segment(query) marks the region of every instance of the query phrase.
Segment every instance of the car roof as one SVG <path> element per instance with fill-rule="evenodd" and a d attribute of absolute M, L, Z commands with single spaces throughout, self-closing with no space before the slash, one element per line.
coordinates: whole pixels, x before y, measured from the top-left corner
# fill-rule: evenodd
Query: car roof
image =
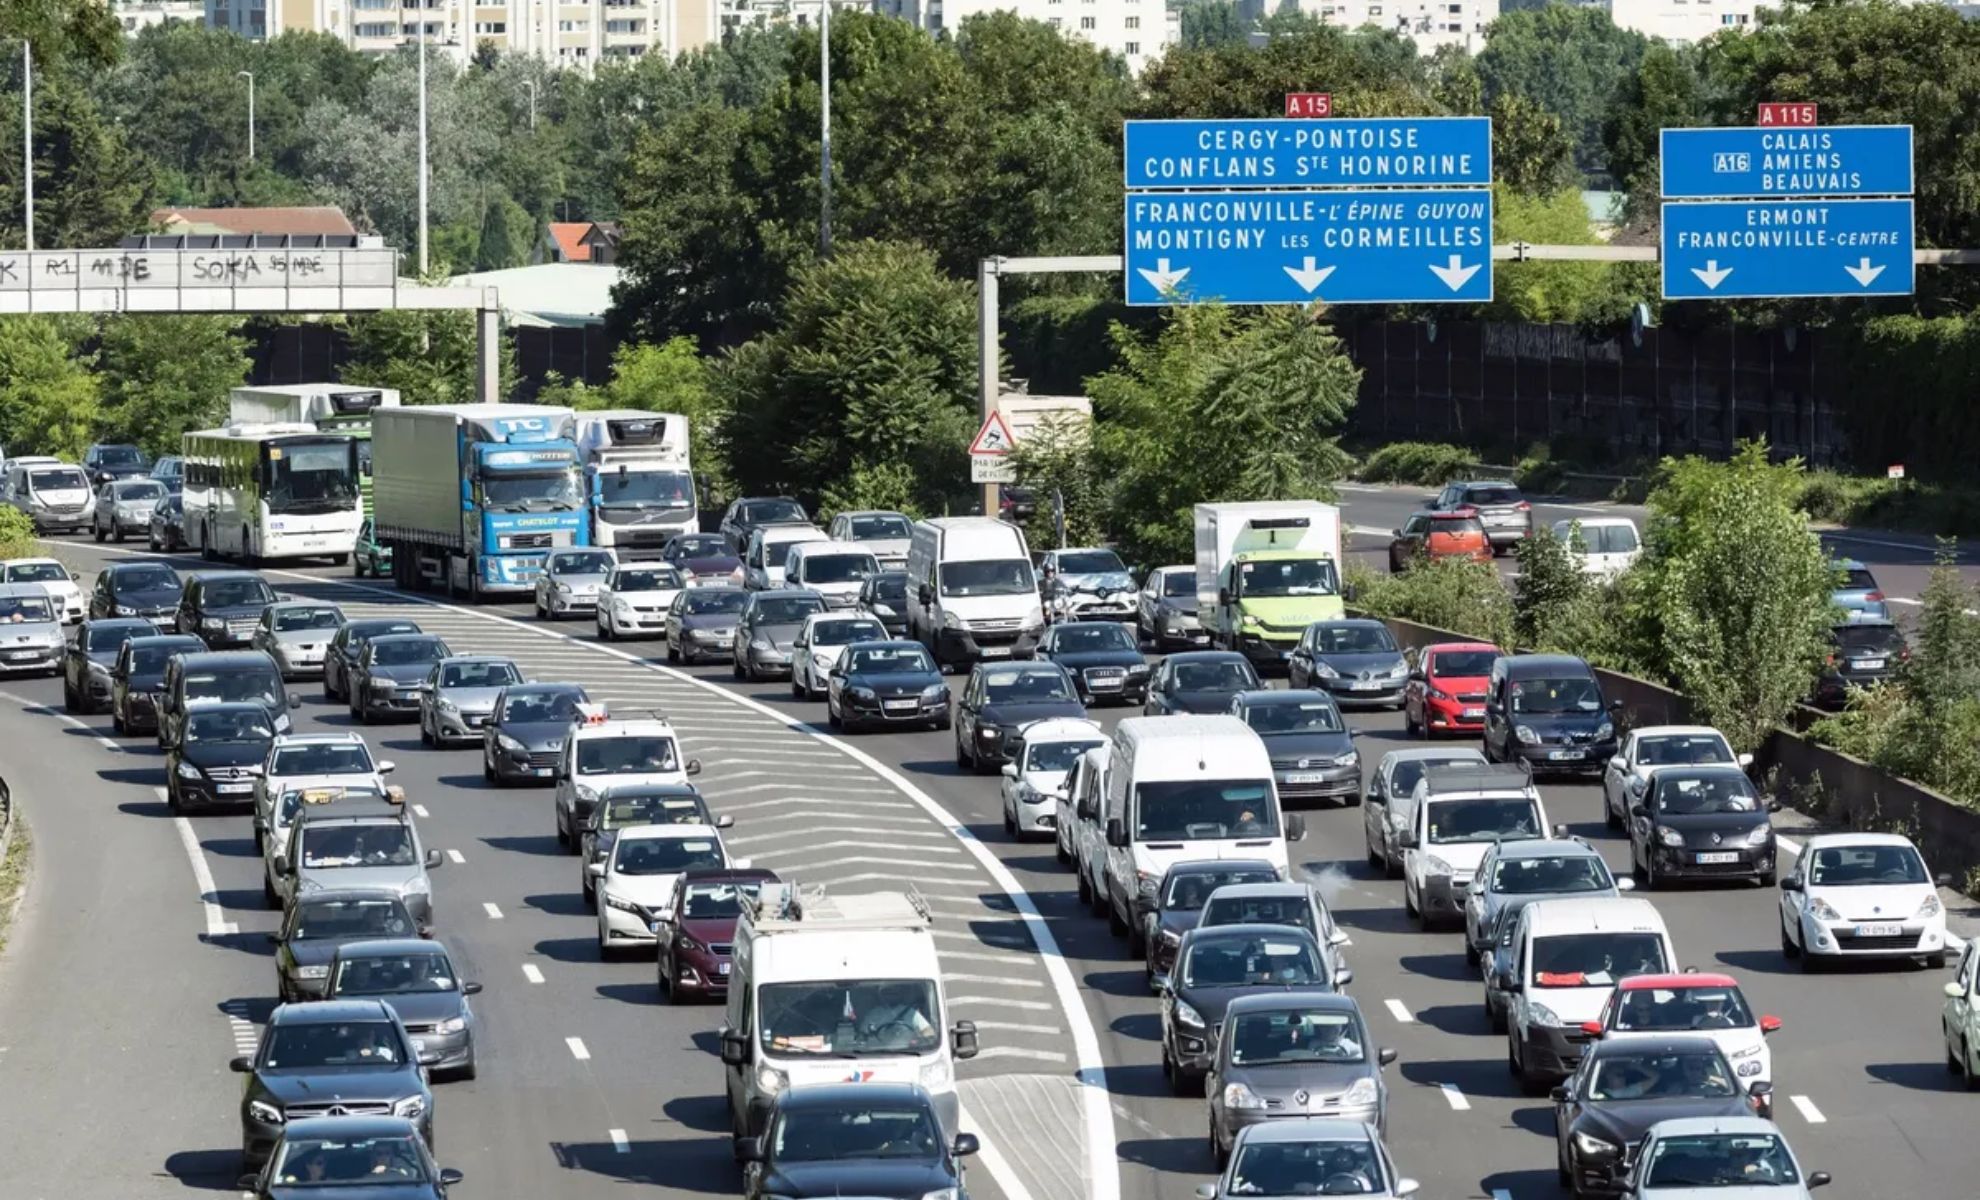
<path fill-rule="evenodd" d="M 1715 736 L 1724 739 L 1724 735 L 1714 727 L 1698 725 L 1661 725 L 1640 727 L 1632 731 L 1632 735 L 1639 741 L 1651 737 L 1676 736 Z"/>
<path fill-rule="evenodd" d="M 1865 832 L 1847 832 L 1816 835 L 1808 838 L 1804 844 L 1804 858 L 1808 851 L 1827 848 L 1843 848 L 1855 846 L 1904 846 L 1916 849 L 1916 844 L 1911 839 L 1898 834 Z"/>
<path fill-rule="evenodd" d="M 1468 480 L 1454 480 L 1451 485 L 1467 488 L 1491 486 L 1508 488 L 1519 491 L 1517 484 L 1510 480 L 1473 478 Z"/>
<path fill-rule="evenodd" d="M 1655 906 L 1647 899 L 1629 896 L 1539 899 L 1526 906 L 1523 913 L 1535 937 L 1582 932 L 1665 932 L 1665 923 Z"/>
<path fill-rule="evenodd" d="M 1245 1145 L 1254 1145 L 1260 1143 L 1292 1144 L 1318 1142 L 1359 1141 L 1375 1142 L 1377 1138 L 1371 1126 L 1364 1123 L 1336 1118 L 1311 1118 L 1304 1120 L 1271 1120 L 1245 1127 L 1240 1133 Z"/>
<path fill-rule="evenodd" d="M 312 744 L 348 744 L 365 742 L 364 736 L 354 731 L 325 731 L 327 732 L 293 733 L 278 736 L 274 742 L 277 747 Z"/>
<path fill-rule="evenodd" d="M 530 696 L 553 694 L 582 693 L 584 689 L 582 684 L 567 682 L 528 682 L 509 685 L 504 689 L 505 694 L 512 698 L 519 695 Z"/>
<path fill-rule="evenodd" d="M 1282 924 L 1260 922 L 1213 926 L 1199 926 L 1185 935 L 1197 942 L 1216 940 L 1235 940 L 1240 937 L 1295 937 L 1316 944 L 1313 934 L 1302 927 Z"/>
<path fill-rule="evenodd" d="M 1027 744 L 1047 742 L 1104 739 L 1104 731 L 1096 721 L 1083 718 L 1047 718 L 1025 726 L 1022 732 L 1022 740 Z"/>
<path fill-rule="evenodd" d="M 1285 1008 L 1318 1009 L 1360 1014 L 1360 1008 L 1355 998 L 1336 992 L 1294 988 L 1265 990 L 1242 995 L 1232 1000 L 1226 1009 L 1226 1019 L 1245 1013 L 1259 1011 L 1274 1011 Z"/>
<path fill-rule="evenodd" d="M 393 1020 L 392 1010 L 381 1000 L 369 998 L 314 1001 L 279 1005 L 269 1017 L 269 1025 L 303 1025 L 326 1024 L 348 1021 Z"/>
<path fill-rule="evenodd" d="M 1502 650 L 1494 644 L 1480 641 L 1451 641 L 1430 644 L 1421 648 L 1422 654 L 1432 654 L 1453 651 L 1473 651 L 1490 652 L 1503 654 Z"/>
<path fill-rule="evenodd" d="M 1126 627 L 1121 621 L 1094 619 L 1056 622 L 1052 628 L 1059 629 L 1114 628 L 1126 631 Z"/>
<path fill-rule="evenodd" d="M 777 882 L 779 878 L 775 872 L 764 868 L 752 868 L 695 869 L 684 872 L 681 878 L 688 884 L 715 883 Z"/>
<path fill-rule="evenodd" d="M 238 569 L 204 569 L 195 571 L 186 576 L 187 580 L 215 581 L 229 579 L 249 579 L 262 580 L 262 576 L 255 571 Z"/>
<path fill-rule="evenodd" d="M 1832 566 L 1846 570 L 1867 570 L 1867 564 L 1853 558 L 1839 557 L 1831 560 Z"/>
<path fill-rule="evenodd" d="M 118 617 L 88 618 L 85 623 L 92 629 L 142 628 L 155 628 L 154 622 L 146 618 Z"/>
<path fill-rule="evenodd" d="M 1477 747 L 1458 745 L 1439 746 L 1431 745 L 1422 745 L 1391 750 L 1384 754 L 1380 762 L 1392 765 L 1397 762 L 1427 759 L 1439 759 L 1462 758 L 1465 763 L 1484 765 L 1488 762 Z M 1464 757 L 1467 753 L 1476 757 Z"/>
<path fill-rule="evenodd" d="M 339 605 L 333 601 L 323 600 L 290 598 L 276 601 L 266 607 L 273 609 L 300 608 L 319 609 L 323 608 L 340 609 Z"/>
<path fill-rule="evenodd" d="M 1717 1053 L 1720 1047 L 1708 1034 L 1672 1033 L 1667 1035 L 1641 1036 L 1622 1039 L 1605 1039 L 1595 1042 L 1590 1052 L 1596 1058 L 1614 1057 L 1646 1053 Z"/>
<path fill-rule="evenodd" d="M 410 642 L 426 642 L 440 640 L 438 634 L 424 631 L 416 632 L 407 632 L 382 634 L 369 639 L 372 644 L 400 644 Z"/>
<path fill-rule="evenodd" d="M 1260 689 L 1244 691 L 1237 694 L 1236 701 L 1250 707 L 1292 706 L 1324 702 L 1330 706 L 1337 706 L 1330 694 L 1320 689 L 1290 689 Z"/>
<path fill-rule="evenodd" d="M 1556 654 L 1509 655 L 1503 659 L 1509 677 L 1532 677 L 1565 671 L 1593 678 L 1593 671 L 1585 660 L 1577 656 Z"/>
<path fill-rule="evenodd" d="M 1449 510 L 1419 509 L 1411 514 L 1411 518 L 1420 517 L 1430 520 L 1446 522 L 1460 519 L 1473 520 L 1477 519 L 1475 513 Z"/>
<path fill-rule="evenodd" d="M 375 629 L 404 624 L 418 624 L 409 618 L 361 618 L 349 622 L 347 627 L 355 634 Z"/>
<path fill-rule="evenodd" d="M 1572 838 L 1529 838 L 1502 840 L 1496 844 L 1500 859 L 1530 857 L 1600 857 L 1600 853 L 1588 843 Z"/>
<path fill-rule="evenodd" d="M 676 731 L 667 718 L 660 716 L 618 718 L 609 716 L 599 723 L 588 723 L 581 720 L 574 725 L 571 735 L 577 740 L 596 740 L 611 737 L 666 735 L 675 737 Z"/>
<path fill-rule="evenodd" d="M 267 707 L 256 701 L 225 701 L 201 704 L 190 709 L 187 714 L 188 719 L 199 715 L 219 713 L 235 713 L 252 711 L 267 716 Z"/>
<path fill-rule="evenodd" d="M 257 650 L 222 650 L 183 655 L 185 669 L 251 665 L 273 667 L 273 661 L 265 652 Z"/>
<path fill-rule="evenodd" d="M 1705 1134 L 1766 1134 L 1784 1138 L 1779 1128 L 1773 1121 L 1755 1116 L 1736 1115 L 1679 1118 L 1656 1122 L 1650 1133 L 1660 1139 Z"/>
<path fill-rule="evenodd" d="M 389 900 L 404 902 L 398 891 L 387 888 L 353 888 L 329 888 L 298 895 L 296 903 L 379 901 Z"/>
<path fill-rule="evenodd" d="M 1169 654 L 1165 657 L 1165 661 L 1178 664 L 1205 662 L 1213 662 L 1218 663 L 1236 661 L 1249 663 L 1241 652 L 1224 650 L 1203 650 L 1201 651 L 1186 651 Z"/>
<path fill-rule="evenodd" d="M 855 1084 L 839 1083 L 810 1085 L 786 1090 L 778 1097 L 777 1104 L 783 1110 L 815 1108 L 835 1108 L 840 1106 L 867 1107 L 876 1104 L 897 1104 L 912 1102 L 930 1103 L 926 1093 L 918 1084 L 903 1082 L 864 1082 Z"/>
<path fill-rule="evenodd" d="M 1210 898 L 1243 899 L 1282 895 L 1294 895 L 1308 900 L 1316 893 L 1311 884 L 1300 881 L 1283 881 L 1230 884 L 1215 889 Z"/>
<path fill-rule="evenodd" d="M 153 648 L 164 644 L 204 646 L 205 643 L 194 635 L 173 633 L 161 633 L 129 639 L 129 644 L 141 648 Z"/>
<path fill-rule="evenodd" d="M 642 825 L 626 827 L 617 833 L 621 843 L 646 840 L 680 840 L 695 839 L 720 840 L 715 825 L 697 824 Z"/>
<path fill-rule="evenodd" d="M 1343 628 L 1387 628 L 1383 621 L 1370 618 L 1337 618 L 1333 619 L 1325 619 L 1312 622 L 1308 627 Z"/>
<path fill-rule="evenodd" d="M 141 560 L 139 561 L 113 562 L 101 567 L 99 573 L 105 575 L 115 575 L 136 570 L 154 571 L 162 570 L 177 576 L 177 571 L 168 563 L 151 560 Z"/>
<path fill-rule="evenodd" d="M 337 947 L 335 953 L 338 958 L 353 957 L 363 954 L 390 954 L 409 955 L 418 954 L 443 955 L 447 953 L 445 946 L 438 941 L 420 938 L 383 938 L 349 942 Z"/>
<path fill-rule="evenodd" d="M 1743 779 L 1748 778 L 1743 768 L 1734 763 L 1704 763 L 1700 764 L 1675 764 L 1655 766 L 1651 774 L 1653 786 L 1663 781 L 1733 776 Z"/>
<path fill-rule="evenodd" d="M 878 619 L 869 613 L 848 609 L 836 609 L 807 614 L 805 618 L 805 628 L 809 628 L 814 624 L 832 620 L 857 621 L 872 625 L 879 624 Z"/>
<path fill-rule="evenodd" d="M 501 664 L 515 666 L 514 660 L 506 656 L 487 654 L 454 654 L 440 660 L 441 665 L 482 664 Z"/>
<path fill-rule="evenodd" d="M 1697 987 L 1712 987 L 1737 988 L 1738 984 L 1732 976 L 1717 973 L 1691 972 L 1639 975 L 1629 976 L 1619 982 L 1619 988 L 1625 991 L 1648 990 L 1673 990 Z"/>
<path fill-rule="evenodd" d="M 0 596 L 11 597 L 30 597 L 49 598 L 49 592 L 45 585 L 39 582 L 16 583 L 0 584 Z"/>
<path fill-rule="evenodd" d="M 1261 859 L 1208 859 L 1190 860 L 1174 863 L 1165 871 L 1165 878 L 1193 874 L 1206 874 L 1221 873 L 1239 870 L 1261 870 L 1277 875 L 1278 868 L 1269 861 Z"/>
<path fill-rule="evenodd" d="M 813 589 L 793 586 L 756 590 L 750 594 L 756 599 L 811 597 L 824 601 L 822 595 Z"/>
<path fill-rule="evenodd" d="M 376 1116 L 321 1116 L 289 1120 L 284 1127 L 286 1139 L 291 1141 L 318 1140 L 343 1141 L 386 1138 L 412 1138 L 420 1136 L 413 1122 L 406 1118 L 380 1115 Z"/>
<path fill-rule="evenodd" d="M 1584 528 L 1611 527 L 1629 526 L 1634 529 L 1635 523 L 1632 518 L 1612 516 L 1608 517 L 1578 517 L 1561 519 L 1554 522 L 1554 528 L 1579 524 Z"/>
<path fill-rule="evenodd" d="M 624 783 L 616 785 L 608 784 L 600 796 L 600 801 L 615 799 L 666 798 L 701 797 L 701 792 L 695 784 L 683 782 L 663 783 Z"/>

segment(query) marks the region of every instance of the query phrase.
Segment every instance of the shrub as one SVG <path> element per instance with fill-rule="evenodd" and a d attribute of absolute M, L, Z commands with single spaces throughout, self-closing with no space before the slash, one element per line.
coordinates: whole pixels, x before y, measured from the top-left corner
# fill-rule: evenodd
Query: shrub
<path fill-rule="evenodd" d="M 1358 478 L 1367 482 L 1390 482 L 1436 486 L 1468 474 L 1475 459 L 1474 452 L 1464 447 L 1440 443 L 1400 442 L 1382 446 L 1368 456 L 1357 473 Z"/>
<path fill-rule="evenodd" d="M 1378 575 L 1356 565 L 1350 567 L 1348 581 L 1356 606 L 1373 615 L 1396 618 L 1485 640 L 1506 648 L 1514 644 L 1512 599 L 1493 566 L 1464 558 L 1419 559 L 1410 570 L 1400 574 Z"/>
<path fill-rule="evenodd" d="M 0 559 L 8 559 L 37 556 L 43 553 L 38 541 L 31 519 L 18 509 L 0 507 Z"/>

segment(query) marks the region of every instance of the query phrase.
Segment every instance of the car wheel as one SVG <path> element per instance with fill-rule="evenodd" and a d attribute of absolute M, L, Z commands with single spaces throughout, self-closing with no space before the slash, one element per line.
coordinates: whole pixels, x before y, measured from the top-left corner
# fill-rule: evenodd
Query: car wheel
<path fill-rule="evenodd" d="M 65 711 L 72 714 L 78 712 L 81 706 L 79 696 L 73 687 L 65 677 L 63 687 L 63 701 Z"/>
<path fill-rule="evenodd" d="M 1003 808 L 1003 825 L 1006 833 L 1015 838 L 1018 833 L 1015 817 L 1009 800 L 1006 798 Z"/>
<path fill-rule="evenodd" d="M 1403 892 L 1403 900 L 1406 916 L 1411 920 L 1421 925 L 1423 921 L 1423 915 L 1418 906 L 1415 897 L 1406 883 Z"/>
<path fill-rule="evenodd" d="M 477 1058 L 471 1053 L 465 1065 L 459 1068 L 455 1078 L 461 1081 L 472 1081 L 477 1078 L 478 1072 Z"/>
<path fill-rule="evenodd" d="M 118 735 L 127 735 L 129 731 L 128 726 L 120 710 L 116 708 L 113 700 L 112 717 L 113 732 Z"/>
<path fill-rule="evenodd" d="M 259 855 L 265 853 L 267 834 L 266 830 L 257 825 L 253 830 L 253 837 L 256 854 Z"/>
<path fill-rule="evenodd" d="M 560 807 L 553 807 L 553 822 L 555 829 L 556 840 L 560 846 L 567 847 L 571 846 L 571 836 L 566 827 Z"/>
<path fill-rule="evenodd" d="M 1503 1009 L 1494 1005 L 1488 999 L 1483 1003 L 1489 1029 L 1494 1033 L 1505 1033 L 1507 1028 L 1507 1019 Z"/>
<path fill-rule="evenodd" d="M 732 659 L 732 674 L 734 679 L 738 681 L 745 681 L 745 671 L 742 663 L 740 659 Z"/>
<path fill-rule="evenodd" d="M 1055 832 L 1054 839 L 1054 849 L 1055 857 L 1060 864 L 1068 864 L 1071 860 L 1071 855 L 1065 844 L 1059 840 Z"/>
<path fill-rule="evenodd" d="M 167 792 L 167 801 L 168 811 L 175 816 L 183 815 L 185 810 L 180 789 L 174 777 L 168 781 Z"/>
<path fill-rule="evenodd" d="M 1959 1049 L 1959 1073 L 1963 1088 L 1968 1091 L 1980 1090 L 1980 1075 L 1975 1072 L 1972 1066 L 1972 1053 L 1970 1045 L 1962 1038 Z"/>
<path fill-rule="evenodd" d="M 1148 956 L 1148 947 L 1144 927 L 1138 922 L 1133 922 L 1126 925 L 1128 958 L 1146 961 Z"/>
<path fill-rule="evenodd" d="M 1468 966 L 1476 967 L 1479 963 L 1481 955 L 1478 949 L 1471 941 L 1468 931 L 1465 936 L 1463 951 L 1465 961 Z"/>
<path fill-rule="evenodd" d="M 665 643 L 665 653 L 666 661 L 670 664 L 678 665 L 681 660 L 679 652 L 673 639 L 669 636 Z"/>
<path fill-rule="evenodd" d="M 154 530 L 147 533 L 147 548 L 153 552 L 160 552 L 160 544 Z"/>
<path fill-rule="evenodd" d="M 615 636 L 608 619 L 599 619 L 595 621 L 596 635 L 599 640 L 608 642 L 614 640 Z"/>
<path fill-rule="evenodd" d="M 262 891 L 264 902 L 270 909 L 279 910 L 281 906 L 280 896 L 273 887 L 265 872 Z"/>
<path fill-rule="evenodd" d="M 1926 955 L 1926 964 L 1928 968 L 1935 970 L 1942 970 L 1946 968 L 1947 962 L 1947 956 L 1945 952 L 1941 951 Z"/>
<path fill-rule="evenodd" d="M 1623 819 L 1610 802 L 1605 788 L 1604 801 L 1604 814 L 1606 827 L 1611 830 L 1619 830 L 1623 828 Z"/>
<path fill-rule="evenodd" d="M 971 761 L 969 756 L 966 752 L 960 736 L 959 730 L 955 743 L 955 764 L 960 769 L 967 770 L 971 768 Z"/>
<path fill-rule="evenodd" d="M 808 690 L 799 680 L 794 670 L 791 682 L 791 693 L 793 698 L 801 700 L 808 698 Z"/>
<path fill-rule="evenodd" d="M 1122 918 L 1119 911 L 1113 902 L 1111 891 L 1099 895 L 1100 902 L 1104 904 L 1109 930 L 1116 937 L 1130 936 L 1131 929 L 1127 921 Z"/>
<path fill-rule="evenodd" d="M 1801 947 L 1792 939 L 1784 918 L 1780 928 L 1781 952 L 1783 957 L 1789 960 L 1794 960 L 1800 958 L 1802 954 Z"/>
<path fill-rule="evenodd" d="M 1366 858 L 1369 866 L 1376 869 L 1386 871 L 1386 863 L 1383 857 L 1376 849 L 1371 839 L 1367 841 L 1365 834 Z"/>
<path fill-rule="evenodd" d="M 92 522 L 92 529 L 94 540 L 98 543 L 103 543 L 106 539 L 106 534 L 100 523 Z"/>
<path fill-rule="evenodd" d="M 1079 901 L 1083 904 L 1091 905 L 1093 898 L 1093 892 L 1088 875 L 1083 868 L 1075 864 L 1077 879 L 1077 893 Z"/>

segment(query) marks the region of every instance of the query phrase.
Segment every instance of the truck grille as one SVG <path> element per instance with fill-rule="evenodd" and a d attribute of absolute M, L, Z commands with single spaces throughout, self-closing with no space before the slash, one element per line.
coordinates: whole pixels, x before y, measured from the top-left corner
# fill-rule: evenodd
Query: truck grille
<path fill-rule="evenodd" d="M 508 548 L 520 550 L 552 549 L 555 534 L 549 532 L 508 535 Z"/>

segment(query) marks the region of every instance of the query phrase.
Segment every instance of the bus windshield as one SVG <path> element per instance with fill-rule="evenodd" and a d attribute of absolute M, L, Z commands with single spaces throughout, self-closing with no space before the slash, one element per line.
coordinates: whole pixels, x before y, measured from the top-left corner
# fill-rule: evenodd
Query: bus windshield
<path fill-rule="evenodd" d="M 358 499 L 355 451 L 350 439 L 338 437 L 318 441 L 286 442 L 264 446 L 265 501 L 271 514 L 331 513 L 354 507 Z"/>
<path fill-rule="evenodd" d="M 692 481 L 687 473 L 679 471 L 620 471 L 605 469 L 596 474 L 597 493 L 600 507 L 607 509 L 678 509 L 690 507 L 693 501 Z"/>

